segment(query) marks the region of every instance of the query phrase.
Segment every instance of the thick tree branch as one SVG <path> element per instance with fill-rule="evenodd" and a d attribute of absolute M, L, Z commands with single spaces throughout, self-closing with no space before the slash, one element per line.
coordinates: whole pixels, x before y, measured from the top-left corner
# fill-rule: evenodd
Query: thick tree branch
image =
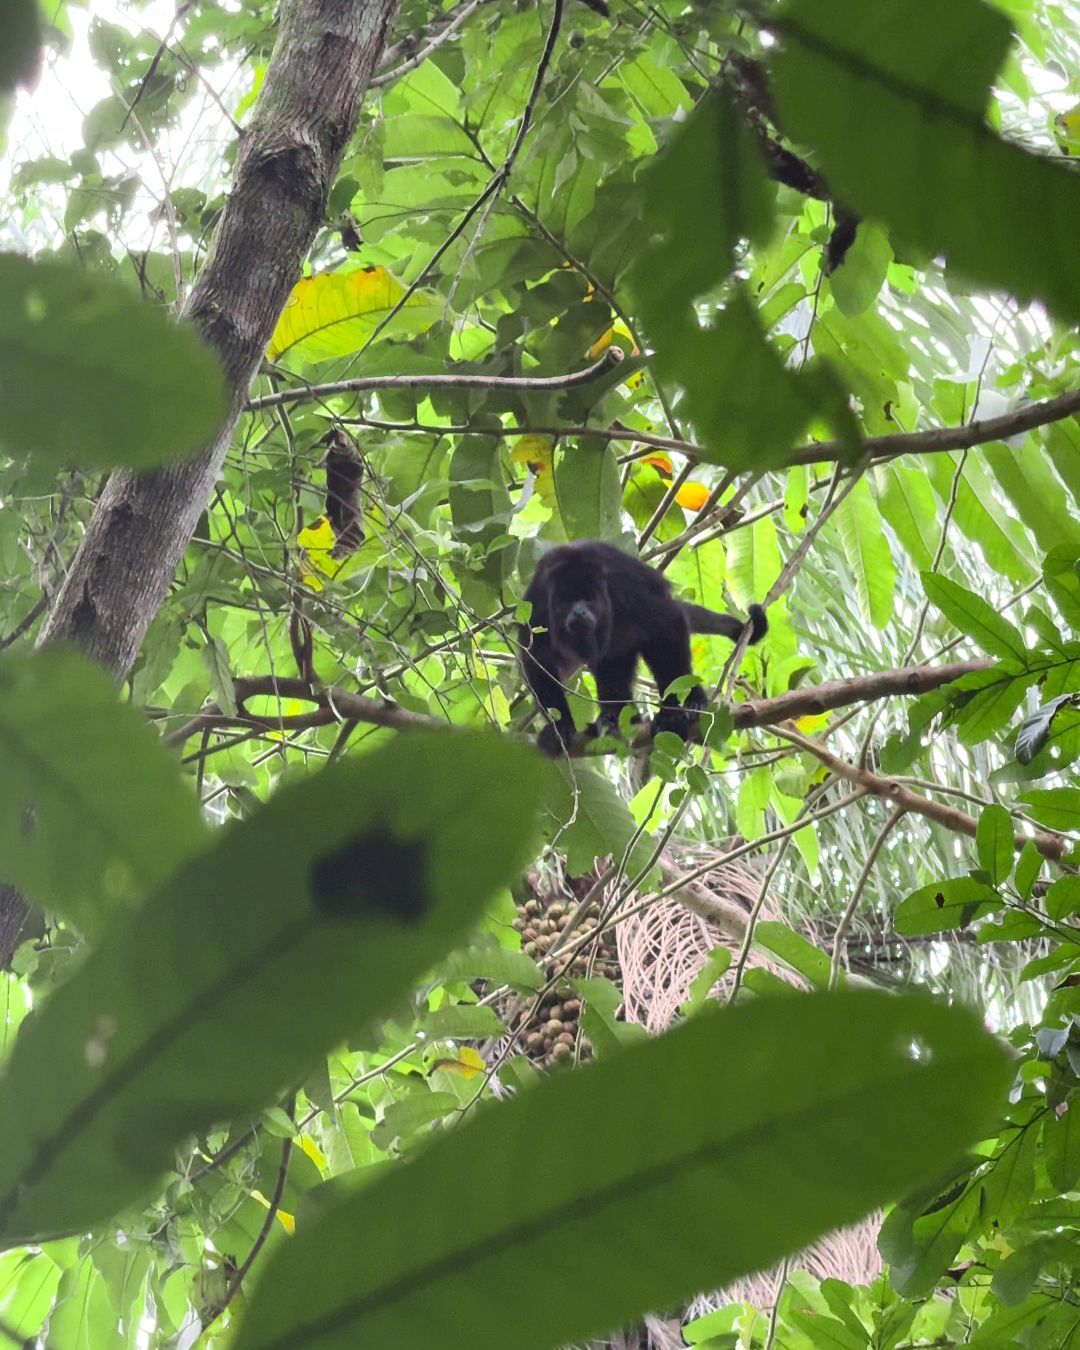
<path fill-rule="evenodd" d="M 902 455 L 922 455 L 967 449 L 998 440 L 1003 440 L 1080 414 L 1080 389 L 1044 401 L 1032 403 L 1002 415 L 958 425 L 868 438 L 861 445 L 871 461 L 887 460 Z M 590 436 L 610 441 L 635 442 L 640 448 L 620 458 L 620 462 L 643 458 L 657 450 L 673 451 L 699 461 L 705 457 L 702 447 L 693 441 L 632 429 L 618 424 L 605 428 L 582 425 L 540 425 L 482 428 L 485 434 L 508 438 L 530 435 L 558 437 Z M 360 417 L 346 417 L 341 420 L 390 431 L 426 433 L 436 435 L 465 435 L 479 429 L 471 425 L 399 424 Z M 788 465 L 832 462 L 845 456 L 848 448 L 837 441 L 810 443 L 792 450 Z M 298 402 L 314 396 L 322 386 L 314 386 L 310 390 L 296 391 Z M 426 377 L 415 377 L 422 386 Z M 396 380 L 401 377 L 381 377 L 386 380 Z"/>
<path fill-rule="evenodd" d="M 900 811 L 918 814 L 934 821 L 952 831 L 973 838 L 977 835 L 977 820 L 956 808 L 921 796 L 902 783 L 881 777 L 841 759 L 819 742 L 786 729 L 780 734 L 794 745 L 812 754 L 833 774 L 893 803 Z M 1018 831 L 1013 838 L 1017 852 L 1030 840 L 1043 856 L 1053 861 L 1059 861 L 1070 847 L 1069 841 L 1060 835 L 1045 833 L 1027 834 Z"/>
<path fill-rule="evenodd" d="M 868 438 L 862 442 L 862 451 L 873 460 L 890 459 L 903 454 L 932 454 L 966 449 L 1009 438 L 1080 413 L 1080 390 L 1075 390 L 1055 398 L 1022 407 L 996 417 L 976 420 L 960 426 L 936 428 L 924 431 Z M 841 441 L 827 441 L 798 448 L 788 459 L 788 465 L 811 464 L 843 458 L 850 452 Z"/>
<path fill-rule="evenodd" d="M 241 726 L 277 732 L 303 730 L 349 719 L 399 730 L 447 727 L 443 719 L 402 709 L 389 702 L 331 687 L 314 685 L 302 679 L 272 676 L 243 677 L 233 682 L 238 713 L 227 714 L 214 704 L 162 739 L 175 746 L 204 731 Z M 775 698 L 752 700 L 731 706 L 731 713 L 737 729 L 775 725 L 781 722 L 894 695 L 917 695 L 956 680 L 964 675 L 987 668 L 992 662 L 979 660 L 934 667 L 910 667 L 798 689 Z M 260 696 L 314 703 L 311 713 L 284 715 L 250 713 L 245 706 L 250 699 Z M 571 757 L 583 757 L 593 749 L 593 741 L 580 736 L 569 750 Z M 652 738 L 646 728 L 633 741 L 635 747 L 646 747 Z"/>
<path fill-rule="evenodd" d="M 893 669 L 858 677 L 799 688 L 770 699 L 753 699 L 733 706 L 731 710 L 736 729 L 777 724 L 784 721 L 820 714 L 839 708 L 881 699 L 894 695 L 918 695 L 952 682 L 966 675 L 989 668 L 993 662 L 979 659 L 934 667 L 918 666 Z"/>

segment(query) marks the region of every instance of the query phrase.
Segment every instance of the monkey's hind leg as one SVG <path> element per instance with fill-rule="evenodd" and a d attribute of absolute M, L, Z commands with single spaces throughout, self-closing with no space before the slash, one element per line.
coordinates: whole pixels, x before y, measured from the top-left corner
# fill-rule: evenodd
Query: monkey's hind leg
<path fill-rule="evenodd" d="M 594 673 L 600 710 L 599 717 L 589 728 L 589 735 L 598 736 L 607 734 L 618 735 L 621 711 L 624 707 L 633 706 L 633 683 L 637 662 L 636 651 L 625 655 L 606 657 L 597 667 Z M 631 720 L 637 722 L 641 720 L 635 711 Z"/>
<path fill-rule="evenodd" d="M 692 673 L 689 631 L 682 630 L 665 635 L 665 639 L 652 642 L 642 653 L 661 694 L 662 704 L 652 723 L 652 734 L 664 731 L 673 732 L 684 740 L 688 740 L 701 712 L 708 707 L 708 700 L 702 685 L 695 683 L 681 703 L 677 696 L 665 693 L 672 683 Z"/>

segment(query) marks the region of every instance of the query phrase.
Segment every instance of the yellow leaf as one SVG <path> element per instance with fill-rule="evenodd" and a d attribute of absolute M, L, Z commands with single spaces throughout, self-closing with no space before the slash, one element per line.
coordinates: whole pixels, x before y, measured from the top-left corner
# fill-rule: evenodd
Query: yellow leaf
<path fill-rule="evenodd" d="M 473 1047 L 462 1047 L 454 1058 L 439 1058 L 430 1065 L 429 1074 L 438 1069 L 442 1069 L 456 1073 L 467 1079 L 472 1078 L 485 1071 L 485 1064 L 478 1052 Z"/>
<path fill-rule="evenodd" d="M 314 590 L 322 590 L 323 584 L 316 573 L 336 580 L 346 577 L 360 565 L 357 554 L 341 560 L 331 555 L 336 541 L 332 526 L 324 516 L 319 516 L 308 526 L 300 530 L 297 535 L 297 542 L 302 551 L 299 563 L 301 575 L 307 584 Z"/>
<path fill-rule="evenodd" d="M 1068 111 L 1057 115 L 1054 119 L 1054 133 L 1060 150 L 1066 155 L 1080 155 L 1080 103 Z"/>
<path fill-rule="evenodd" d="M 679 506 L 692 511 L 700 511 L 707 501 L 710 495 L 710 490 L 704 483 L 688 480 L 677 491 L 675 500 Z"/>
<path fill-rule="evenodd" d="M 804 733 L 811 734 L 825 726 L 829 720 L 829 713 L 809 714 L 795 720 L 795 726 Z"/>
<path fill-rule="evenodd" d="M 404 287 L 383 267 L 369 267 L 302 278 L 294 287 L 276 327 L 267 350 L 268 359 L 276 360 L 288 350 L 307 361 L 319 361 L 360 351 L 372 338 L 373 334 L 406 293 Z M 428 329 L 443 313 L 443 302 L 430 291 L 418 291 L 409 296 L 401 311 L 381 330 L 380 335 L 414 335 Z"/>
<path fill-rule="evenodd" d="M 300 1135 L 300 1146 L 303 1151 L 315 1164 L 320 1171 L 325 1173 L 327 1164 L 325 1157 L 313 1139 L 306 1135 Z"/>
<path fill-rule="evenodd" d="M 292 1236 L 295 1232 L 296 1223 L 293 1215 L 284 1211 L 279 1209 L 276 1216 L 281 1225 L 288 1235 Z"/>
<path fill-rule="evenodd" d="M 632 355 L 639 355 L 639 349 L 633 341 L 632 335 L 623 323 L 616 321 L 596 342 L 589 347 L 586 354 L 589 360 L 596 361 L 612 343 L 616 335 L 624 338 L 629 345 Z M 638 372 L 627 380 L 629 386 L 636 378 L 639 382 L 643 372 Z M 591 293 L 586 296 L 586 302 L 592 298 Z"/>
<path fill-rule="evenodd" d="M 554 444 L 552 438 L 535 435 L 526 435 L 519 438 L 510 453 L 511 461 L 528 469 L 535 477 L 537 494 L 542 502 L 551 509 L 555 509 L 556 501 L 553 473 L 553 462 Z"/>

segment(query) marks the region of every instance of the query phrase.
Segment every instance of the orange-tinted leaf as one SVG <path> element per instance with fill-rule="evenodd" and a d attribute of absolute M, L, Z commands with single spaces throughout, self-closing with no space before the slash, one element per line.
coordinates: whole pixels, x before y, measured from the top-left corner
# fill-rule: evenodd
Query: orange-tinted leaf
<path fill-rule="evenodd" d="M 656 468 L 661 475 L 671 478 L 673 472 L 670 458 L 666 453 L 659 452 L 643 457 L 640 463 L 651 465 Z"/>

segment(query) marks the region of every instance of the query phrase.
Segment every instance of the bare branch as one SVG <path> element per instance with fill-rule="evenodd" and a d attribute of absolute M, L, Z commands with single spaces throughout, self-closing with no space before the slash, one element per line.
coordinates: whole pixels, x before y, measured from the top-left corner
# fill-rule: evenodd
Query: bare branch
<path fill-rule="evenodd" d="M 427 389 L 450 388 L 537 391 L 565 390 L 587 384 L 610 372 L 621 359 L 621 353 L 613 355 L 615 349 L 609 348 L 600 359 L 584 369 L 561 376 L 542 377 L 485 375 L 457 373 L 441 374 L 413 374 L 360 377 L 319 385 L 309 385 L 251 399 L 247 405 L 247 411 L 257 411 L 287 404 L 321 400 L 331 395 L 362 392 L 381 389 Z M 502 436 L 503 432 L 497 428 L 491 434 Z"/>

